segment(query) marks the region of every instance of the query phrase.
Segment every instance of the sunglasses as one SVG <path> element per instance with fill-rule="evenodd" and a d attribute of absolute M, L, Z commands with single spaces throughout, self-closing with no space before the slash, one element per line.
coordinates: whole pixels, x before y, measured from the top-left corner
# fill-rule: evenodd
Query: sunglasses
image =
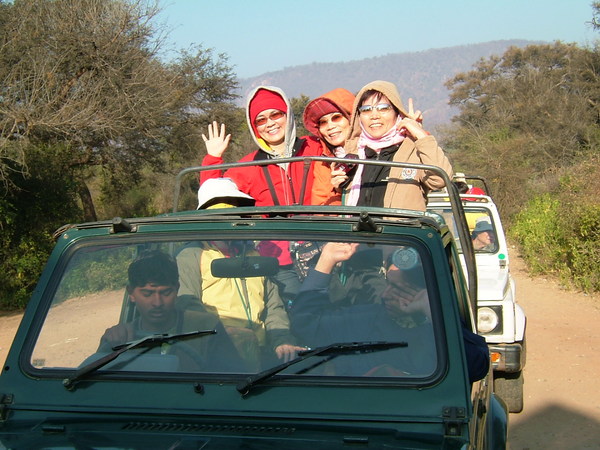
<path fill-rule="evenodd" d="M 276 111 L 269 115 L 269 117 L 258 117 L 254 122 L 255 126 L 257 127 L 261 127 L 265 125 L 266 125 L 269 120 L 273 121 L 277 121 L 283 118 L 283 117 L 287 114 L 281 111 Z"/>
<path fill-rule="evenodd" d="M 390 104 L 384 103 L 380 103 L 382 104 L 372 105 L 365 105 L 361 106 L 358 108 L 359 114 L 364 114 L 371 113 L 376 110 L 378 112 L 383 113 L 387 113 L 393 110 L 393 108 Z"/>
<path fill-rule="evenodd" d="M 326 125 L 330 122 L 334 124 L 341 122 L 344 117 L 341 113 L 334 113 L 329 116 L 330 117 L 324 116 L 318 120 L 318 126 L 321 127 Z"/>

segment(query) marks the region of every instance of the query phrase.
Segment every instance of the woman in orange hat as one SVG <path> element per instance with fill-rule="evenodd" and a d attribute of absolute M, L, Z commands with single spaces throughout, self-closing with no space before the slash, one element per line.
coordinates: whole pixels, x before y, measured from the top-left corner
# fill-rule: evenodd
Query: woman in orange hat
<path fill-rule="evenodd" d="M 341 157 L 347 156 L 344 147 L 350 128 L 350 117 L 355 97 L 350 91 L 342 88 L 336 88 L 309 102 L 305 108 L 303 118 L 305 128 L 311 133 L 319 138 L 322 146 L 322 156 Z M 314 177 L 311 204 L 318 205 L 341 205 L 341 192 L 333 186 L 331 174 L 332 168 L 328 162 L 316 162 L 314 166 Z M 348 164 L 345 173 L 350 170 L 351 164 Z"/>

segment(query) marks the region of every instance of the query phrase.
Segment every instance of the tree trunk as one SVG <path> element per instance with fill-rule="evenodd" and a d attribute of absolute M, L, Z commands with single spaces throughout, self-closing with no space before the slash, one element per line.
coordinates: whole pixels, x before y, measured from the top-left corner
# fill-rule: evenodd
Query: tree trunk
<path fill-rule="evenodd" d="M 87 185 L 84 181 L 80 180 L 78 184 L 78 194 L 80 198 L 82 206 L 84 217 L 85 222 L 97 221 L 97 217 L 93 201 L 91 194 Z"/>

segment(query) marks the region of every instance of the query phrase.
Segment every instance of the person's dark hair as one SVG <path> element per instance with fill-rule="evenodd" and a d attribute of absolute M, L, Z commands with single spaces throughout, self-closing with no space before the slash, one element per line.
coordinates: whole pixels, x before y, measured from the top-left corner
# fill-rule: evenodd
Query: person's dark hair
<path fill-rule="evenodd" d="M 156 250 L 146 250 L 141 253 L 130 265 L 128 269 L 128 288 L 132 289 L 138 287 L 144 286 L 149 283 L 167 286 L 176 286 L 179 282 L 179 277 L 177 264 L 175 259 L 171 256 L 163 252 Z"/>
<path fill-rule="evenodd" d="M 364 101 L 368 98 L 374 95 L 375 95 L 375 99 L 378 103 L 381 99 L 381 98 L 385 96 L 382 92 L 379 91 L 374 89 L 370 89 L 370 90 L 365 91 L 361 96 L 358 103 L 357 104 L 359 107 L 363 105 Z M 402 115 L 396 106 L 388 99 L 390 102 L 390 104 L 397 115 Z"/>
<path fill-rule="evenodd" d="M 469 189 L 469 187 L 467 183 L 460 181 L 454 181 L 455 186 L 456 186 L 459 193 L 462 194 L 467 193 L 467 192 Z"/>

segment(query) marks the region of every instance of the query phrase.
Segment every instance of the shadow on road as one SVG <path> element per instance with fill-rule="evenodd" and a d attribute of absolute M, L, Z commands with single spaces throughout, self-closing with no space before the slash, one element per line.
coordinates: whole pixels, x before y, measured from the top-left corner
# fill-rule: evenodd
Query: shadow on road
<path fill-rule="evenodd" d="M 533 450 L 542 449 L 547 450 L 562 449 L 600 449 L 600 423 L 596 420 L 580 413 L 557 404 L 550 404 L 544 408 L 533 413 L 529 413 L 524 419 L 520 419 L 513 425 L 509 425 L 509 442 L 511 450 Z"/>

